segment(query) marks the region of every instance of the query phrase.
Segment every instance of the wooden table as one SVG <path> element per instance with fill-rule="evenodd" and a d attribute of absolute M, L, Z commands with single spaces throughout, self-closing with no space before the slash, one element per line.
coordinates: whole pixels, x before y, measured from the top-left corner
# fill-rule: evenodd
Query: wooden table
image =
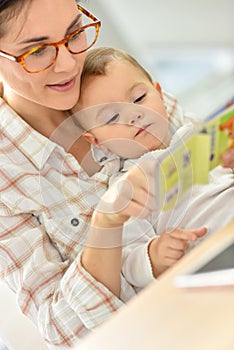
<path fill-rule="evenodd" d="M 231 241 L 234 242 L 234 219 L 230 224 L 204 241 L 178 262 L 174 268 L 166 272 L 160 281 L 156 281 L 146 288 L 97 330 L 86 337 L 74 350 L 127 350 L 131 349 L 138 350 L 234 350 L 234 286 L 193 288 L 177 288 L 174 283 L 174 277 L 179 273 L 188 271 L 194 267 L 198 266 L 218 249 Z"/>

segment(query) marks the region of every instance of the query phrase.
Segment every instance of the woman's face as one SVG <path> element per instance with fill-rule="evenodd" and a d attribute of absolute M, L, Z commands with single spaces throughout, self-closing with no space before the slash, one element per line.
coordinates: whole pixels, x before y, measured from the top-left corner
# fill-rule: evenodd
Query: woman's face
<path fill-rule="evenodd" d="M 73 55 L 69 53 L 65 46 L 60 46 L 58 56 L 56 62 L 49 68 L 42 72 L 31 74 L 25 71 L 21 64 L 14 62 L 0 56 L 0 79 L 3 83 L 4 89 L 4 97 L 11 106 L 16 110 L 25 110 L 36 104 L 48 107 L 54 109 L 63 110 L 70 109 L 77 101 L 79 97 L 80 83 L 80 77 L 82 70 L 85 57 L 85 53 L 81 54 Z M 33 0 L 24 6 L 19 14 L 8 21 L 4 24 L 5 34 L 0 40 L 0 49 L 6 52 L 16 56 L 20 55 L 34 47 L 42 44 L 58 42 L 81 26 L 79 14 L 75 0 Z"/>

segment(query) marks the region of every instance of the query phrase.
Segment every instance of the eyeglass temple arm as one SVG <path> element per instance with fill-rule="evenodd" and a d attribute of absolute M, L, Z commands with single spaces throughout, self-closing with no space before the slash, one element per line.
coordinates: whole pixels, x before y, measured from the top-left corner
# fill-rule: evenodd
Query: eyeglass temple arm
<path fill-rule="evenodd" d="M 8 59 L 12 61 L 16 62 L 17 60 L 15 57 L 8 54 L 3 51 L 0 51 L 0 56 Z"/>
<path fill-rule="evenodd" d="M 83 7 L 78 4 L 77 6 L 79 10 L 83 13 L 88 17 L 94 21 L 96 21 L 100 22 L 100 20 L 96 17 Z"/>

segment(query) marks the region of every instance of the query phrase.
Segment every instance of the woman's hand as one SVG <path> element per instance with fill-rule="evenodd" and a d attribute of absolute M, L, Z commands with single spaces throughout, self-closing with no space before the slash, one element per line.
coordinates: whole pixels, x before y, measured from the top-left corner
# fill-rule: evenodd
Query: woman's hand
<path fill-rule="evenodd" d="M 151 160 L 142 162 L 138 165 L 135 165 L 118 180 L 113 184 L 103 196 L 97 206 L 94 213 L 92 223 L 93 227 L 102 227 L 106 228 L 121 227 L 130 217 L 145 218 L 149 216 L 153 210 L 156 210 L 155 189 L 155 162 Z"/>
<path fill-rule="evenodd" d="M 152 240 L 149 245 L 149 255 L 154 276 L 156 278 L 169 267 L 173 265 L 182 257 L 189 246 L 189 241 L 196 241 L 200 237 L 202 237 L 208 230 L 204 227 L 201 228 L 188 230 L 184 229 L 173 229 L 164 231 L 160 236 Z"/>
<path fill-rule="evenodd" d="M 223 153 L 222 158 L 222 163 L 223 167 L 230 168 L 234 168 L 234 148 L 231 148 L 229 149 Z"/>

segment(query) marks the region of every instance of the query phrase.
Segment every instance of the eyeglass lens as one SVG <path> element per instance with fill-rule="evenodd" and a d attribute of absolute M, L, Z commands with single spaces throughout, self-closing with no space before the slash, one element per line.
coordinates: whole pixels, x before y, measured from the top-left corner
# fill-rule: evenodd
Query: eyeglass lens
<path fill-rule="evenodd" d="M 57 50 L 55 46 L 44 46 L 40 47 L 34 52 L 25 57 L 24 61 L 25 65 L 30 72 L 33 72 L 45 69 L 51 65 L 55 60 L 57 54 Z M 79 32 L 77 32 L 71 37 L 66 46 L 68 50 L 73 54 L 77 54 L 82 52 L 86 50 L 91 47 L 95 40 L 96 36 L 96 30 L 95 26 L 90 26 Z"/>

